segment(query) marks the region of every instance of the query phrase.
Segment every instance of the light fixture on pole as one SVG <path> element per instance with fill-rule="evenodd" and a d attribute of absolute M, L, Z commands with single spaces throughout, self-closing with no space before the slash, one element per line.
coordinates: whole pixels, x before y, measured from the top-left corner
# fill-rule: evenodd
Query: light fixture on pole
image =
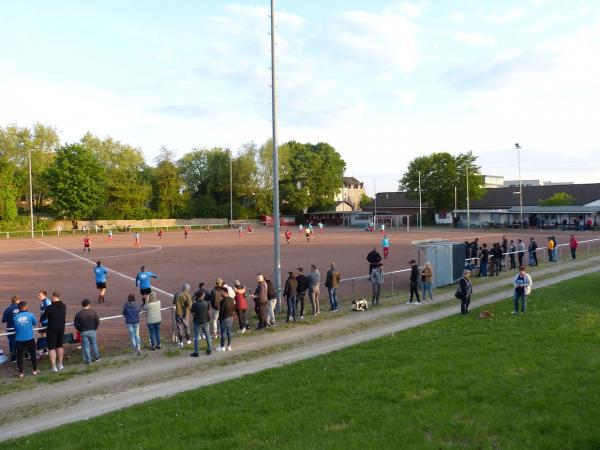
<path fill-rule="evenodd" d="M 521 147 L 519 143 L 515 143 L 515 149 L 517 150 L 518 158 L 518 168 L 519 190 L 519 194 L 520 216 L 520 228 L 522 231 L 523 227 L 523 196 L 522 189 L 521 170 L 520 153 Z"/>
<path fill-rule="evenodd" d="M 469 164 L 467 160 L 466 171 L 466 192 L 467 212 L 467 228 L 470 229 L 470 207 L 469 186 Z"/>
<path fill-rule="evenodd" d="M 418 174 L 419 192 L 419 229 L 422 229 L 422 205 L 421 186 L 421 173 L 419 170 Z"/>

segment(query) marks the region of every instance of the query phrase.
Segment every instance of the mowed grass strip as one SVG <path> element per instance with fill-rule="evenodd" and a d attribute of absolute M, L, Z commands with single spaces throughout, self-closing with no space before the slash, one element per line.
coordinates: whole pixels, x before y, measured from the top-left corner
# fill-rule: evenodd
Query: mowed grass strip
<path fill-rule="evenodd" d="M 104 448 L 167 449 L 214 448 L 296 448 L 309 449 L 420 448 L 587 449 L 600 448 L 600 301 L 598 293 L 600 275 L 593 274 L 532 292 L 526 315 L 511 315 L 511 299 L 485 308 L 494 311 L 494 319 L 477 319 L 477 308 L 468 316 L 457 315 L 434 323 L 320 357 L 160 400 L 150 402 L 96 418 L 1 444 L 0 448 L 91 449 Z"/>

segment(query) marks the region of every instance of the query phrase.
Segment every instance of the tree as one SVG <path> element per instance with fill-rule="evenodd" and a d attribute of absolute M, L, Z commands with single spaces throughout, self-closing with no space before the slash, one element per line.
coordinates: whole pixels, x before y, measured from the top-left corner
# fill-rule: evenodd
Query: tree
<path fill-rule="evenodd" d="M 163 218 L 171 218 L 176 217 L 176 213 L 183 208 L 183 198 L 182 194 L 183 188 L 183 184 L 180 175 L 179 170 L 174 161 L 174 153 L 166 147 L 161 147 L 159 156 L 155 159 L 157 164 L 153 171 L 153 180 L 152 184 L 153 192 L 152 206 L 158 217 Z"/>
<path fill-rule="evenodd" d="M 11 222 L 18 218 L 18 213 L 16 201 L 19 192 L 18 187 L 15 181 L 15 164 L 2 158 L 0 158 L 0 221 L 7 222 Z"/>
<path fill-rule="evenodd" d="M 574 204 L 575 201 L 575 197 L 564 192 L 558 192 L 553 194 L 553 195 L 546 199 L 542 199 L 538 200 L 539 206 L 565 206 Z"/>
<path fill-rule="evenodd" d="M 466 203 L 466 181 L 468 169 L 469 189 L 469 197 L 473 200 L 481 198 L 485 192 L 483 185 L 483 177 L 480 172 L 480 167 L 475 164 L 477 158 L 470 152 L 455 157 L 445 151 L 429 155 L 417 157 L 410 162 L 407 170 L 399 181 L 399 190 L 407 192 L 407 197 L 417 201 L 419 197 L 419 171 L 421 179 L 421 197 L 423 202 L 438 211 L 443 210 L 453 209 L 455 198 L 455 187 L 457 194 L 457 203 L 459 207 L 464 207 Z"/>
<path fill-rule="evenodd" d="M 65 145 L 58 149 L 56 157 L 48 172 L 50 193 L 53 200 L 53 208 L 59 215 L 71 219 L 75 228 L 79 219 L 90 217 L 105 200 L 106 190 L 106 172 L 91 150 L 79 144 Z"/>
<path fill-rule="evenodd" d="M 141 219 L 147 217 L 147 210 L 149 206 L 152 189 L 150 181 L 145 175 L 147 169 L 141 149 L 123 144 L 108 137 L 102 140 L 87 132 L 81 140 L 82 145 L 90 149 L 106 170 L 106 187 L 107 193 L 106 202 L 97 213 L 99 217 L 115 219 Z"/>
<path fill-rule="evenodd" d="M 360 197 L 359 201 L 359 205 L 365 205 L 373 201 L 374 199 L 370 197 L 365 193 L 363 192 Z"/>

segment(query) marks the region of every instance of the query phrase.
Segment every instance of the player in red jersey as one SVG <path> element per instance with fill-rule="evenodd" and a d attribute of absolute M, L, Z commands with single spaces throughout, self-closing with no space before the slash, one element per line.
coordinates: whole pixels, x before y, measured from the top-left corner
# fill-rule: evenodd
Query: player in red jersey
<path fill-rule="evenodd" d="M 160 239 L 162 239 L 162 237 L 164 233 L 162 228 L 160 228 L 157 234 L 157 237 Z"/>
<path fill-rule="evenodd" d="M 87 233 L 84 237 L 83 242 L 84 246 L 83 248 L 83 252 L 87 251 L 85 250 L 87 249 L 90 254 L 91 252 L 91 245 L 92 241 L 90 236 Z"/>
<path fill-rule="evenodd" d="M 189 226 L 186 225 L 184 228 L 184 239 L 188 239 L 189 230 Z"/>
<path fill-rule="evenodd" d="M 285 234 L 284 234 L 287 244 L 290 244 L 291 239 L 292 235 L 292 234 L 289 229 L 286 229 Z"/>

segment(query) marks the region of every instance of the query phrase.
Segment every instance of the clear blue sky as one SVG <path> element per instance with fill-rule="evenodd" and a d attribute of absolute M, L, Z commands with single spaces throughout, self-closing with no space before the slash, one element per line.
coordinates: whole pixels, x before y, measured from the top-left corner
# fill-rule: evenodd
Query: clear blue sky
<path fill-rule="evenodd" d="M 544 0 L 502 1 L 431 1 L 427 2 L 335 0 L 278 1 L 277 49 L 281 140 L 326 141 L 334 145 L 348 163 L 348 174 L 364 180 L 371 191 L 374 177 L 379 190 L 393 190 L 411 158 L 435 151 L 474 151 L 484 172 L 516 179 L 517 165 L 514 142 L 522 144 L 522 177 L 583 182 L 598 182 L 600 141 L 596 130 L 600 95 L 600 2 Z M 264 142 L 270 135 L 270 67 L 268 1 L 88 1 L 53 1 L 3 2 L 0 9 L 0 125 L 29 126 L 37 121 L 55 126 L 67 142 L 77 140 L 87 131 L 142 147 L 150 162 L 164 144 L 181 154 L 195 147 L 227 146 L 235 150 L 247 141 Z"/>

